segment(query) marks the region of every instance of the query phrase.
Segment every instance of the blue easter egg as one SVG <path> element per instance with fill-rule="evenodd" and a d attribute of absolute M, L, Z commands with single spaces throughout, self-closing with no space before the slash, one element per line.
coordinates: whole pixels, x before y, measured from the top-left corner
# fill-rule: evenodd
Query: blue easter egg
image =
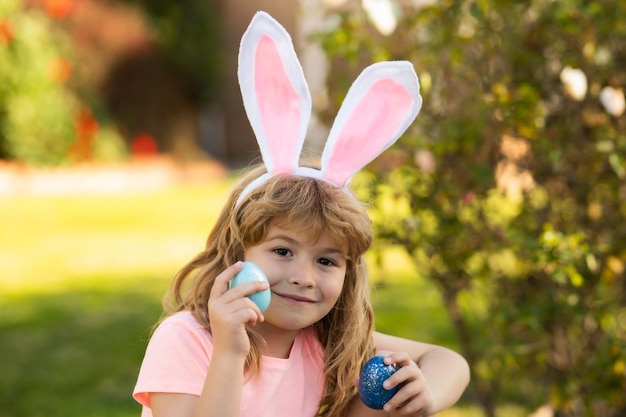
<path fill-rule="evenodd" d="M 229 283 L 229 288 L 232 288 L 238 285 L 251 282 L 268 282 L 267 278 L 263 271 L 253 262 L 245 261 L 243 263 L 243 267 L 233 278 Z M 271 294 L 269 289 L 261 291 L 247 296 L 259 307 L 261 312 L 264 312 L 269 306 L 271 299 Z"/>
<path fill-rule="evenodd" d="M 385 365 L 383 356 L 374 356 L 366 362 L 361 372 L 359 379 L 359 394 L 363 403 L 370 408 L 380 410 L 396 393 L 400 388 L 397 386 L 389 390 L 383 389 L 383 382 L 396 372 L 396 368 L 392 365 Z"/>

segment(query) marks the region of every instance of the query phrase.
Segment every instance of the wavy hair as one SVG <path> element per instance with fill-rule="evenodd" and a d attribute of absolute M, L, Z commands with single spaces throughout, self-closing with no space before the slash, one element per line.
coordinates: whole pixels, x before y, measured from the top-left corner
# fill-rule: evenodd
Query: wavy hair
<path fill-rule="evenodd" d="M 233 190 L 208 238 L 205 249 L 178 272 L 164 301 L 164 312 L 166 316 L 182 310 L 189 310 L 197 320 L 210 330 L 210 321 L 207 315 L 208 298 L 215 278 L 230 265 L 243 258 L 245 249 L 261 242 L 265 237 L 270 226 L 278 224 L 282 227 L 309 235 L 314 243 L 324 231 L 329 233 L 331 239 L 340 249 L 347 260 L 346 274 L 342 291 L 335 305 L 327 315 L 313 326 L 324 351 L 325 363 L 326 392 L 320 403 L 320 416 L 344 416 L 357 391 L 352 382 L 366 360 L 374 354 L 373 331 L 373 312 L 369 295 L 369 284 L 363 258 L 373 239 L 370 219 L 363 205 L 348 190 L 338 188 L 321 180 L 291 175 L 277 175 L 256 188 L 237 205 L 237 199 L 246 185 L 266 171 L 260 166 L 250 172 Z M 260 366 L 259 346 L 264 342 L 251 327 L 246 327 L 251 341 L 251 350 L 246 362 L 246 371 L 251 375 L 258 374 Z"/>

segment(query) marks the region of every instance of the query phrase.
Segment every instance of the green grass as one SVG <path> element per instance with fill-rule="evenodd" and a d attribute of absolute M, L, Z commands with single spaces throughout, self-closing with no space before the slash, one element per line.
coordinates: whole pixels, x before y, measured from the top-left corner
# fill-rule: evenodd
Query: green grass
<path fill-rule="evenodd" d="M 151 327 L 161 314 L 160 301 L 173 273 L 201 249 L 231 184 L 224 182 L 205 186 L 182 186 L 157 192 L 102 196 L 3 196 L 0 200 L 0 356 L 0 417 L 70 416 L 139 416 L 139 407 L 130 397 Z"/>
<path fill-rule="evenodd" d="M 151 327 L 161 314 L 160 300 L 176 270 L 200 250 L 232 183 L 228 180 L 213 184 L 180 186 L 153 192 L 113 195 L 79 196 L 1 196 L 0 204 L 0 417 L 63 417 L 138 416 L 141 408 L 130 398 Z M 381 331 L 455 347 L 455 340 L 436 291 L 411 273 L 408 262 L 400 252 L 388 251 L 380 268 L 373 268 L 373 298 L 377 312 L 377 328 Z M 464 409 L 460 407 L 441 413 L 443 417 L 476 417 L 482 415 L 474 406 Z"/>
<path fill-rule="evenodd" d="M 412 339 L 445 345 L 456 349 L 456 341 L 449 322 L 447 314 L 442 304 L 440 296 L 436 290 L 423 279 L 415 274 L 405 253 L 397 249 L 391 248 L 386 251 L 380 263 L 369 261 L 372 286 L 372 300 L 374 304 L 377 330 Z"/>

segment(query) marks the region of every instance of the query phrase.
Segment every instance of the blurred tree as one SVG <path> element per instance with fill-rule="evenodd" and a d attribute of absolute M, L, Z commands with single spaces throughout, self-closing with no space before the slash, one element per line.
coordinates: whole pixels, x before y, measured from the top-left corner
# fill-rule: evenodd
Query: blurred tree
<path fill-rule="evenodd" d="M 417 9 L 413 2 L 396 2 L 397 27 L 389 37 L 379 34 L 371 23 L 376 16 L 368 15 L 358 2 L 350 2 L 329 16 L 335 27 L 319 36 L 332 62 L 329 91 L 346 91 L 333 84 L 350 82 L 366 64 L 383 59 L 407 59 L 413 62 L 421 80 L 425 105 L 411 132 L 369 170 L 358 185 L 371 201 L 379 245 L 400 244 L 412 258 L 417 270 L 437 286 L 449 311 L 464 354 L 472 365 L 474 390 L 487 416 L 495 416 L 497 406 L 512 400 L 529 410 L 549 402 L 558 417 L 591 416 L 616 417 L 626 415 L 626 227 L 626 122 L 623 89 L 626 84 L 626 4 L 621 1 L 480 0 L 474 1 L 446 0 Z M 342 98 L 334 96 L 327 117 L 333 117 Z"/>
<path fill-rule="evenodd" d="M 187 79 L 198 99 L 203 101 L 214 102 L 219 101 L 220 87 L 224 71 L 220 35 L 221 26 L 217 0 L 188 0 L 177 2 L 165 0 L 111 0 L 115 2 L 138 6 L 145 12 L 152 30 L 160 46 L 166 55 Z"/>
<path fill-rule="evenodd" d="M 47 16 L 39 11 L 26 12 L 21 11 L 21 1 L 11 0 L 0 5 L 0 25 L 1 29 L 0 42 L 0 156 L 4 158 L 16 158 L 42 163 L 58 162 L 64 158 L 65 151 L 73 139 L 73 116 L 79 107 L 79 102 L 66 90 L 65 85 L 71 69 L 67 56 L 68 51 L 66 39 L 53 29 Z"/>
<path fill-rule="evenodd" d="M 215 2 L 194 0 L 181 2 L 129 0 L 109 1 L 87 0 L 5 0 L 0 5 L 0 159 L 15 159 L 37 164 L 54 164 L 120 156 L 126 152 L 120 134 L 132 145 L 133 141 L 148 134 L 154 138 L 160 151 L 169 152 L 184 159 L 192 159 L 203 156 L 198 145 L 198 111 L 203 104 L 220 102 L 222 62 L 218 38 L 219 28 Z"/>
<path fill-rule="evenodd" d="M 219 28 L 216 2 L 195 0 L 176 2 L 167 1 L 117 0 L 99 2 L 93 1 L 84 3 L 79 9 L 87 9 L 90 3 L 91 15 L 105 20 L 102 27 L 80 24 L 91 19 L 76 16 L 74 27 L 69 29 L 79 38 L 89 37 L 98 38 L 111 46 L 111 57 L 105 65 L 106 71 L 101 78 L 83 85 L 86 94 L 98 92 L 106 105 L 107 110 L 132 149 L 136 148 L 134 143 L 149 134 L 155 141 L 159 152 L 167 153 L 180 160 L 197 160 L 206 156 L 200 147 L 199 141 L 198 120 L 202 107 L 220 103 L 223 64 L 219 38 Z M 131 34 L 123 40 L 117 38 L 131 28 Z M 88 49 L 83 45 L 84 56 L 93 53 L 93 49 Z M 124 48 L 119 48 L 116 44 L 124 42 Z M 94 61 L 94 65 L 104 65 Z"/>
<path fill-rule="evenodd" d="M 74 45 L 61 23 L 72 10 L 72 2 L 63 0 L 51 0 L 43 2 L 16 0 L 7 0 L 0 3 L 0 158 L 18 160 L 38 165 L 49 165 L 98 159 L 118 159 L 124 151 L 121 141 L 111 128 L 100 126 L 91 109 L 94 103 L 88 96 L 78 93 L 76 79 L 80 66 L 76 58 Z"/>

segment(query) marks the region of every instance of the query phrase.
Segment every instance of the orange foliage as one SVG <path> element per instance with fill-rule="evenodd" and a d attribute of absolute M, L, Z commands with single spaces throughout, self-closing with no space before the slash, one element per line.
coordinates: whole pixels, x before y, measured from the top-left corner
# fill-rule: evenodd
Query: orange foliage
<path fill-rule="evenodd" d="M 45 0 L 44 6 L 47 13 L 52 17 L 57 19 L 61 19 L 66 17 L 72 12 L 73 6 L 73 0 Z"/>
<path fill-rule="evenodd" d="M 97 121 L 89 109 L 82 109 L 77 115 L 75 123 L 75 129 L 76 139 L 72 144 L 68 150 L 68 155 L 72 160 L 79 161 L 89 161 L 92 157 L 92 151 L 96 133 L 97 133 L 99 126 Z"/>
<path fill-rule="evenodd" d="M 55 81 L 59 83 L 64 83 L 70 78 L 72 71 L 72 63 L 67 59 L 63 57 L 58 57 L 50 64 L 50 77 Z"/>
<path fill-rule="evenodd" d="M 131 144 L 131 152 L 133 156 L 147 156 L 156 155 L 158 152 L 158 147 L 155 139 L 151 135 L 146 133 L 136 135 Z"/>
<path fill-rule="evenodd" d="M 1 21 L 0 22 L 0 46 L 7 45 L 11 43 L 12 42 L 14 37 L 13 28 L 10 22 L 6 21 L 7 20 L 3 20 Z"/>

